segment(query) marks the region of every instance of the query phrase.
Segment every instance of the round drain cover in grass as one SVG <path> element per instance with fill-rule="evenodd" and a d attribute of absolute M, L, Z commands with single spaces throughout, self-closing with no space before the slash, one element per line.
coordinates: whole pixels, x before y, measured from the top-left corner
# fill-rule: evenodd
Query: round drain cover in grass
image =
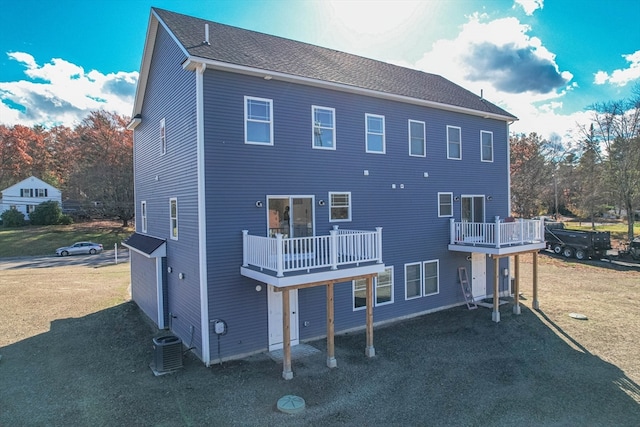
<path fill-rule="evenodd" d="M 295 414 L 299 413 L 303 411 L 305 407 L 305 402 L 303 398 L 297 396 L 291 395 L 286 395 L 279 399 L 277 403 L 277 407 L 281 412 L 291 414 Z"/>
<path fill-rule="evenodd" d="M 588 320 L 588 317 L 582 314 L 578 313 L 569 313 L 569 317 L 571 317 L 578 320 Z"/>

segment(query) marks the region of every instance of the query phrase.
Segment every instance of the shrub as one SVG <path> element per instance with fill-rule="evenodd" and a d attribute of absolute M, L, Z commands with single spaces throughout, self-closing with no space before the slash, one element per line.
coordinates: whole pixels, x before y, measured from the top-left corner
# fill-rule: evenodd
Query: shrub
<path fill-rule="evenodd" d="M 73 219 L 70 215 L 62 214 L 59 221 L 59 224 L 64 225 L 69 225 L 73 223 L 74 222 Z"/>
<path fill-rule="evenodd" d="M 55 201 L 50 200 L 42 203 L 35 207 L 34 211 L 29 214 L 29 219 L 31 224 L 36 225 L 53 225 L 58 224 L 62 215 L 61 209 L 58 203 Z"/>
<path fill-rule="evenodd" d="M 10 209 L 3 212 L 0 216 L 2 223 L 4 227 L 21 227 L 25 225 L 25 218 L 24 214 L 16 209 Z"/>

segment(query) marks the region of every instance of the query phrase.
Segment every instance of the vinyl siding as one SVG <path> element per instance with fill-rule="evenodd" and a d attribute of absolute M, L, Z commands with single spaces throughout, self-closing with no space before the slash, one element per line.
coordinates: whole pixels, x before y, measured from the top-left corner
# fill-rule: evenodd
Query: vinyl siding
<path fill-rule="evenodd" d="M 204 79 L 207 228 L 210 318 L 221 318 L 229 324 L 228 334 L 221 338 L 222 357 L 268 348 L 267 291 L 255 292 L 256 282 L 240 276 L 239 269 L 242 259 L 241 229 L 248 229 L 251 234 L 266 235 L 267 221 L 266 195 L 315 195 L 315 230 L 319 236 L 330 231 L 328 193 L 332 191 L 351 192 L 352 222 L 339 223 L 341 228 L 373 230 L 377 226 L 383 227 L 383 256 L 385 264 L 394 267 L 394 303 L 374 309 L 374 320 L 380 321 L 432 310 L 464 301 L 457 279 L 457 266 L 471 266 L 465 255 L 448 251 L 449 218 L 438 218 L 438 192 L 452 192 L 456 196 L 463 194 L 491 195 L 493 200 L 485 203 L 485 221 L 491 221 L 494 216 L 508 217 L 507 125 L 500 121 L 288 83 L 207 70 Z M 244 96 L 273 99 L 274 146 L 244 144 Z M 404 263 L 439 259 L 440 294 L 405 301 Z M 323 287 L 299 291 L 300 339 L 325 334 L 325 292 Z M 336 150 L 312 150 L 311 105 L 336 108 Z M 351 283 L 335 286 L 336 331 L 365 325 L 363 312 L 353 312 Z M 367 113 L 385 115 L 386 154 L 365 154 L 365 117 Z M 426 125 L 427 153 L 425 158 L 408 156 L 408 119 L 424 121 Z M 462 131 L 462 160 L 447 160 L 446 125 L 459 126 Z M 494 163 L 480 162 L 480 130 L 493 131 Z M 488 291 L 491 289 L 492 266 L 487 264 Z M 460 204 L 458 200 L 454 205 L 454 218 L 460 219 Z M 264 201 L 264 208 L 255 208 L 256 200 Z M 325 206 L 317 205 L 320 199 L 327 201 Z M 212 344 L 212 358 L 218 356 Z"/>
<path fill-rule="evenodd" d="M 142 120 L 134 132 L 134 144 L 136 210 L 140 210 L 140 200 L 147 201 L 147 234 L 156 237 L 167 240 L 167 258 L 165 267 L 172 267 L 172 273 L 166 273 L 169 320 L 170 329 L 182 339 L 185 344 L 195 347 L 195 351 L 201 355 L 201 347 L 198 254 L 198 231 L 196 145 L 195 73 L 182 69 L 184 55 L 161 25 L 157 34 L 142 112 Z M 178 204 L 178 240 L 171 240 L 170 233 L 169 200 L 176 197 Z M 167 150 L 165 155 L 161 155 L 160 134 L 160 120 L 165 118 Z M 136 216 L 136 229 L 141 230 L 141 214 Z M 185 279 L 178 278 L 181 272 Z M 132 269 L 137 267 L 132 262 Z"/>
<path fill-rule="evenodd" d="M 157 325 L 158 321 L 157 289 L 156 272 L 156 260 L 148 258 L 134 251 L 130 251 L 131 275 L 131 281 L 132 285 L 131 290 L 132 298 L 143 312 Z"/>

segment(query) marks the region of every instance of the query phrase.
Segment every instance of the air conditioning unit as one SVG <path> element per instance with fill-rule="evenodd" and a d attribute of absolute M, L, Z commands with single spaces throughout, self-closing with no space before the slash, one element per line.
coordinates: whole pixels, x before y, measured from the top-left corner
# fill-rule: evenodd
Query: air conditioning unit
<path fill-rule="evenodd" d="M 172 335 L 164 335 L 153 339 L 153 356 L 152 369 L 156 375 L 167 373 L 180 369 L 183 365 L 182 356 L 182 341 L 179 337 Z"/>

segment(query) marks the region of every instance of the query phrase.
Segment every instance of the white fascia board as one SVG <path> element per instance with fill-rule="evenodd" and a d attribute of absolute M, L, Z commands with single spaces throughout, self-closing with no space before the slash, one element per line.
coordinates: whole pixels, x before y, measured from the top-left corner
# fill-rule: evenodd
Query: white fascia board
<path fill-rule="evenodd" d="M 211 60 L 203 58 L 191 56 L 187 56 L 187 59 L 183 63 L 183 69 L 193 71 L 201 64 L 206 64 L 207 68 L 259 77 L 263 78 L 269 76 L 273 79 L 311 86 L 323 88 L 384 99 L 442 110 L 461 113 L 480 117 L 488 119 L 493 119 L 510 122 L 517 120 L 512 117 L 446 104 L 400 95 L 381 92 L 348 85 L 303 77 L 234 64 Z"/>

